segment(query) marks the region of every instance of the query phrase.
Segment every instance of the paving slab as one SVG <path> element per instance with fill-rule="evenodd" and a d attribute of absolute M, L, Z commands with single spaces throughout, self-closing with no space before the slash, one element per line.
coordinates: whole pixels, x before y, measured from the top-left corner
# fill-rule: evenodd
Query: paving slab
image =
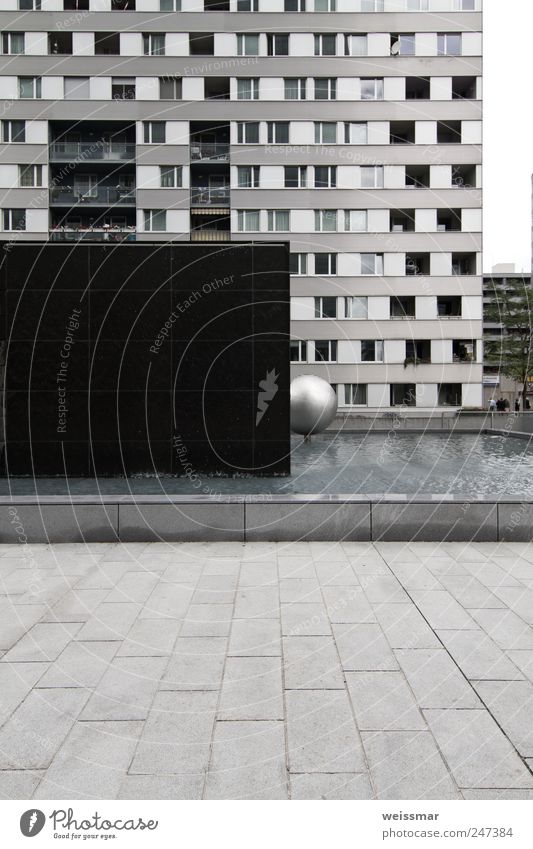
<path fill-rule="evenodd" d="M 201 604 L 199 605 L 191 604 L 184 618 L 180 633 L 181 636 L 200 636 L 207 637 L 226 636 L 230 633 L 233 613 L 233 605 L 217 604 Z"/>
<path fill-rule="evenodd" d="M 192 775 L 204 778 L 209 762 L 211 741 L 218 697 L 217 692 L 161 692 L 157 693 L 144 726 L 143 732 L 136 752 L 129 770 L 129 774 L 155 775 Z"/>
<path fill-rule="evenodd" d="M 434 799 L 439 800 L 460 798 L 459 792 L 429 731 L 380 731 L 378 732 L 362 732 L 362 739 L 372 778 L 379 799 L 408 800 Z"/>
<path fill-rule="evenodd" d="M 38 623 L 31 628 L 5 655 L 2 662 L 39 662 L 56 660 L 66 646 L 79 631 L 81 626 L 79 623 Z"/>
<path fill-rule="evenodd" d="M 283 722 L 277 722 L 231 721 L 233 722 L 217 722 L 213 742 L 213 753 L 206 784 L 205 799 L 264 799 L 287 799 L 288 789 Z"/>
<path fill-rule="evenodd" d="M 180 637 L 176 642 L 168 665 L 161 681 L 160 688 L 164 690 L 220 690 L 226 657 L 227 637 Z"/>
<path fill-rule="evenodd" d="M 281 614 L 282 634 L 285 636 L 320 636 L 331 634 L 331 627 L 328 613 L 324 604 L 312 604 L 292 603 L 292 604 L 281 604 Z"/>
<path fill-rule="evenodd" d="M 283 720 L 284 714 L 282 691 L 281 660 L 276 657 L 229 657 L 226 662 L 220 698 L 220 703 L 217 718 L 223 720 Z"/>
<path fill-rule="evenodd" d="M 499 610 L 472 610 L 471 614 L 481 628 L 502 648 L 508 650 L 533 650 L 533 628 L 509 609 Z"/>
<path fill-rule="evenodd" d="M 284 670 L 284 683 L 286 689 L 344 689 L 345 681 L 338 654 L 336 644 L 332 637 L 302 636 L 283 638 Z"/>
<path fill-rule="evenodd" d="M 42 781 L 37 788 L 34 795 L 34 799 L 87 799 L 116 798 L 126 773 L 142 730 L 142 722 L 111 722 L 77 722 L 55 756 Z"/>
<path fill-rule="evenodd" d="M 533 759 L 533 684 L 529 681 L 480 681 L 474 683 L 475 688 L 492 716 L 500 726 L 505 734 L 522 757 Z"/>
<path fill-rule="evenodd" d="M 354 774 L 340 773 L 330 774 L 311 773 L 307 774 L 290 774 L 291 799 L 300 800 L 370 800 L 374 798 L 370 780 L 366 774 Z"/>
<path fill-rule="evenodd" d="M 49 665 L 36 686 L 40 688 L 65 687 L 74 687 L 91 688 L 95 687 L 108 669 L 111 662 L 116 653 L 120 643 L 116 642 L 81 641 L 69 643 L 57 659 Z"/>
<path fill-rule="evenodd" d="M 450 630 L 437 632 L 440 639 L 465 676 L 470 680 L 519 680 L 524 677 L 518 669 L 484 631 L 454 631 Z"/>
<path fill-rule="evenodd" d="M 204 775 L 189 775 L 185 776 L 169 775 L 126 775 L 123 781 L 116 798 L 128 800 L 133 799 L 148 800 L 146 799 L 169 800 L 173 799 L 180 800 L 198 800 L 202 798 Z"/>
<path fill-rule="evenodd" d="M 228 656 L 281 656 L 281 625 L 279 619 L 247 619 L 241 620 L 235 619 L 232 625 L 228 651 Z"/>
<path fill-rule="evenodd" d="M 439 640 L 420 612 L 411 604 L 375 604 L 374 608 L 377 619 L 388 641 L 392 648 L 431 648 L 440 646 Z"/>
<path fill-rule="evenodd" d="M 533 788 L 533 776 L 487 710 L 425 710 L 424 715 L 457 783 L 460 788 L 492 788 L 499 784 L 507 788 Z"/>
<path fill-rule="evenodd" d="M 36 788 L 45 773 L 44 770 L 0 770 L 0 799 L 13 799 L 18 800 L 31 799 Z"/>
<path fill-rule="evenodd" d="M 167 657 L 120 657 L 113 660 L 95 689 L 80 718 L 84 720 L 144 720 L 148 715 L 152 701 L 167 663 Z"/>
<path fill-rule="evenodd" d="M 325 586 L 323 590 L 324 599 L 327 607 L 328 614 L 332 623 L 353 623 L 362 624 L 376 621 L 375 614 L 364 592 L 361 587 Z"/>
<path fill-rule="evenodd" d="M 46 672 L 50 664 L 46 662 L 28 663 L 9 663 L 2 660 L 0 664 L 0 726 L 4 723 L 30 692 Z"/>
<path fill-rule="evenodd" d="M 481 708 L 481 703 L 473 687 L 458 668 L 446 649 L 435 649 L 395 650 L 395 656 L 412 689 L 418 704 L 422 708 Z"/>
<path fill-rule="evenodd" d="M 288 750 L 290 772 L 312 772 L 364 772 L 366 768 L 360 739 L 353 717 L 349 700 L 345 691 L 310 690 L 286 691 Z"/>
<path fill-rule="evenodd" d="M 426 724 L 402 673 L 398 672 L 346 672 L 346 680 L 355 715 L 357 726 L 360 731 L 391 730 L 426 730 Z"/>
<path fill-rule="evenodd" d="M 342 667 L 344 671 L 393 671 L 398 669 L 399 667 L 389 644 L 380 626 L 376 624 L 334 624 L 333 633 L 340 657 Z"/>
<path fill-rule="evenodd" d="M 77 633 L 77 639 L 82 640 L 112 641 L 123 640 L 129 631 L 133 623 L 143 607 L 138 603 L 112 603 L 104 602 L 95 609 L 93 614 Z"/>
<path fill-rule="evenodd" d="M 276 617 L 279 612 L 279 591 L 278 587 L 269 587 L 248 587 L 239 589 L 236 597 L 235 608 L 235 617 L 240 619 L 255 618 L 259 618 L 264 619 Z"/>
<path fill-rule="evenodd" d="M 138 619 L 134 623 L 117 652 L 117 656 L 168 656 L 171 652 L 181 627 L 181 621 L 172 619 Z"/>

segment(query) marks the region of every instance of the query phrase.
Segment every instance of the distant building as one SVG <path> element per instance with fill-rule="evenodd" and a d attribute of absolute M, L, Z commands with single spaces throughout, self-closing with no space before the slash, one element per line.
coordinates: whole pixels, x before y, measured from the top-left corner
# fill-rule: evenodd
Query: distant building
<path fill-rule="evenodd" d="M 531 286 L 531 275 L 515 272 L 515 264 L 499 264 L 494 266 L 491 274 L 484 276 L 483 287 L 484 318 L 483 329 L 484 343 L 492 342 L 500 338 L 504 330 L 502 324 L 489 321 L 487 315 L 488 308 L 494 301 L 494 296 L 492 288 L 493 283 L 503 290 L 511 283 L 517 280 L 522 281 L 524 286 Z M 483 371 L 483 398 L 484 406 L 488 407 L 491 398 L 502 398 L 509 401 L 510 407 L 513 410 L 515 401 L 522 393 L 522 385 L 502 373 L 499 362 L 490 359 L 487 355 L 485 345 L 485 351 Z M 533 410 L 533 381 L 528 395 Z"/>

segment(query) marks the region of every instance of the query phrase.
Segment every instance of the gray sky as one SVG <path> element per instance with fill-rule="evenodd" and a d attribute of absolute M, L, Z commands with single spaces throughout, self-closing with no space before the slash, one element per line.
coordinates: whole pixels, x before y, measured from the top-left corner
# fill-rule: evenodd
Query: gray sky
<path fill-rule="evenodd" d="M 533 99 L 530 95 L 533 73 L 533 11 L 530 0 L 484 0 L 485 59 L 484 65 L 484 269 L 489 272 L 495 263 L 514 262 L 518 270 L 531 271 L 531 175 L 533 171 Z"/>

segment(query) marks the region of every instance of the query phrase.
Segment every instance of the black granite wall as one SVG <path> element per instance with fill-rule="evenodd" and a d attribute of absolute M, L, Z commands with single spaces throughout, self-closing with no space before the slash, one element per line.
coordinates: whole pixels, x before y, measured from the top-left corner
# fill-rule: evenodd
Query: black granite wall
<path fill-rule="evenodd" d="M 1 250 L 4 351 L 5 468 L 9 475 L 100 476 L 165 473 L 281 474 L 289 472 L 289 292 L 288 247 L 285 243 L 212 244 L 171 243 L 67 244 L 4 243 Z"/>

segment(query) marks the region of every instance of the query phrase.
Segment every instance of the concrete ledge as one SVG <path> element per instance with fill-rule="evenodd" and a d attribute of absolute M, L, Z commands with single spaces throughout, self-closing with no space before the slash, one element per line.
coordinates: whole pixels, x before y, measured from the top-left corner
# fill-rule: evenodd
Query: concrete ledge
<path fill-rule="evenodd" d="M 475 541 L 498 541 L 498 522 L 497 503 L 480 504 L 467 501 L 462 504 L 442 503 L 387 504 L 381 503 L 372 506 L 372 539 L 386 541 Z"/>
<path fill-rule="evenodd" d="M 119 542 L 118 529 L 118 516 L 119 510 L 117 505 L 101 503 L 92 505 L 82 503 L 42 504 L 35 498 L 33 503 L 20 503 L 13 499 L 11 506 L 0 505 L 0 542 L 5 543 L 91 542 Z"/>
<path fill-rule="evenodd" d="M 315 495 L 205 497 L 201 496 L 162 497 L 106 496 L 28 496 L 0 498 L 0 544 L 136 541 L 291 541 L 295 540 L 416 541 L 533 541 L 533 501 L 521 501 L 515 497 L 466 499 L 458 496 L 427 495 L 414 497 L 405 495 L 379 496 Z"/>
<path fill-rule="evenodd" d="M 204 504 L 193 503 L 125 504 L 118 505 L 119 515 L 120 541 L 244 541 L 244 502 L 234 504 L 212 502 Z"/>
<path fill-rule="evenodd" d="M 281 503 L 246 504 L 246 541 L 268 540 L 273 541 L 315 540 L 324 541 L 346 540 L 365 541 L 371 540 L 370 523 L 370 503 L 351 503 L 301 502 Z"/>

